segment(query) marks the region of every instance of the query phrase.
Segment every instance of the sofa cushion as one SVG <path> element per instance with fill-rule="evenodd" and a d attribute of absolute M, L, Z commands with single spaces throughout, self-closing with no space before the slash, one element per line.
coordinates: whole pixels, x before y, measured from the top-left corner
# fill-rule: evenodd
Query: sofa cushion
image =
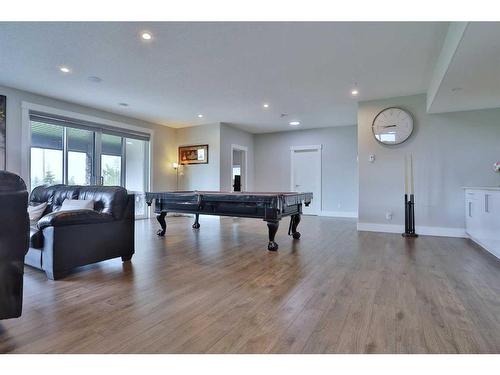
<path fill-rule="evenodd" d="M 60 209 L 65 199 L 78 199 L 79 190 L 80 186 L 69 186 L 61 185 L 54 190 L 52 205 L 52 212 L 57 211 Z"/>
<path fill-rule="evenodd" d="M 29 247 L 41 249 L 39 248 L 43 248 L 43 234 L 42 230 L 38 229 L 36 225 L 37 224 L 33 225 L 30 225 L 30 234 Z"/>
<path fill-rule="evenodd" d="M 128 200 L 128 194 L 126 188 L 115 186 L 83 186 L 80 187 L 78 199 L 93 200 L 94 202 L 94 210 L 100 213 L 112 215 L 116 219 L 122 219 Z"/>
<path fill-rule="evenodd" d="M 52 212 L 52 206 L 55 189 L 60 188 L 65 186 L 63 185 L 53 185 L 51 186 L 38 186 L 33 189 L 30 195 L 29 200 L 29 205 L 34 205 L 42 203 L 47 203 L 47 206 L 44 215 Z"/>

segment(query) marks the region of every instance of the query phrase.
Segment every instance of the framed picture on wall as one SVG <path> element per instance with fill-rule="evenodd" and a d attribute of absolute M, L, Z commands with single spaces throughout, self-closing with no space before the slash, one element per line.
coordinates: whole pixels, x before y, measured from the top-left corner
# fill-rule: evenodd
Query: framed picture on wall
<path fill-rule="evenodd" d="M 189 146 L 180 146 L 178 150 L 178 154 L 179 164 L 185 165 L 196 164 L 208 164 L 208 145 L 191 145 Z"/>
<path fill-rule="evenodd" d="M 6 96 L 0 95 L 0 170 L 5 170 L 6 166 Z"/>

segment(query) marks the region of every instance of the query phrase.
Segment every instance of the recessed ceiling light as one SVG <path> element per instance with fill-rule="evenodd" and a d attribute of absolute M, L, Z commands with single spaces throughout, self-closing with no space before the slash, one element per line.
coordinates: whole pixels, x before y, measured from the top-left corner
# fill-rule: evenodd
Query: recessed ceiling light
<path fill-rule="evenodd" d="M 142 32 L 141 34 L 141 38 L 144 40 L 151 40 L 152 38 L 152 34 L 149 32 Z"/>
<path fill-rule="evenodd" d="M 289 125 L 292 126 L 296 126 L 300 125 L 300 122 L 298 121 L 293 121 L 289 122 Z"/>
<path fill-rule="evenodd" d="M 130 105 L 128 103 L 122 102 L 117 104 L 119 104 L 119 106 L 123 107 L 127 107 Z"/>
<path fill-rule="evenodd" d="M 269 108 L 269 104 L 268 103 L 264 103 L 263 106 L 264 109 L 268 109 Z"/>
<path fill-rule="evenodd" d="M 70 73 L 71 71 L 71 69 L 69 67 L 65 66 L 60 66 L 59 69 L 61 72 L 66 73 Z"/>
<path fill-rule="evenodd" d="M 354 82 L 354 85 L 352 86 L 351 95 L 353 96 L 357 96 L 359 94 L 358 85 L 357 87 L 357 82 Z"/>
<path fill-rule="evenodd" d="M 204 117 L 203 114 L 198 114 L 197 117 L 199 118 L 203 118 Z"/>
<path fill-rule="evenodd" d="M 100 77 L 94 76 L 89 76 L 88 79 L 88 81 L 95 83 L 99 83 L 103 81 L 102 80 Z"/>

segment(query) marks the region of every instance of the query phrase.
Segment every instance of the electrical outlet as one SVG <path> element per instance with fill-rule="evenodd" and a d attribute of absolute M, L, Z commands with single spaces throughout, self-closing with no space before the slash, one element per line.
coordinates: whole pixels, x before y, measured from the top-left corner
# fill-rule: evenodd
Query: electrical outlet
<path fill-rule="evenodd" d="M 373 154 L 369 155 L 369 161 L 370 163 L 374 163 L 375 161 L 375 156 L 376 155 Z"/>
<path fill-rule="evenodd" d="M 393 214 L 391 211 L 387 211 L 385 216 L 388 221 L 392 220 Z"/>

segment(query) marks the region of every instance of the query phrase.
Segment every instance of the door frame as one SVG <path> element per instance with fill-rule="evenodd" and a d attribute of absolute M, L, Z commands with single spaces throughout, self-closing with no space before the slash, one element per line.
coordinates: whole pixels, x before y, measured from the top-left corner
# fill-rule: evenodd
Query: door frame
<path fill-rule="evenodd" d="M 317 183 L 319 187 L 319 197 L 314 196 L 313 199 L 319 200 L 319 206 L 318 211 L 315 215 L 320 215 L 322 211 L 322 145 L 321 144 L 317 145 L 290 146 L 290 158 L 291 162 L 290 177 L 290 191 L 295 191 L 294 170 L 294 156 L 296 151 L 316 151 L 317 153 L 316 163 L 318 164 L 320 173 L 317 177 Z"/>
<path fill-rule="evenodd" d="M 230 159 L 230 173 L 229 177 L 230 181 L 230 191 L 233 192 L 233 180 L 232 176 L 233 170 L 232 171 L 233 165 L 233 151 L 237 150 L 238 151 L 242 151 L 244 154 L 244 161 L 241 183 L 241 192 L 246 191 L 247 187 L 248 169 L 248 147 L 240 145 L 235 144 L 231 144 Z"/>

